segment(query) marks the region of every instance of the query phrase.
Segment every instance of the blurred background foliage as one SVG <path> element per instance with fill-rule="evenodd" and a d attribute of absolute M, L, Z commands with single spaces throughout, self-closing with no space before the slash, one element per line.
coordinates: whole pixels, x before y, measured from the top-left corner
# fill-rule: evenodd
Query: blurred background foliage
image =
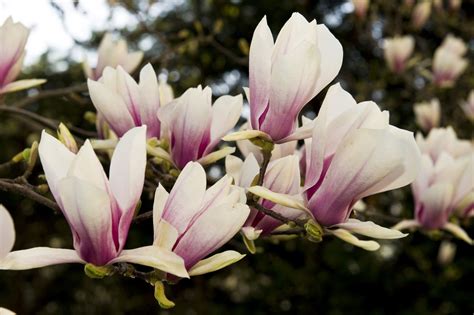
<path fill-rule="evenodd" d="M 365 19 L 355 17 L 351 3 L 344 0 L 261 0 L 174 0 L 156 1 L 138 0 L 116 1 L 108 0 L 111 12 L 119 7 L 136 16 L 139 22 L 134 28 L 117 29 L 116 33 L 127 39 L 132 51 L 146 46 L 144 62 L 152 63 L 157 72 L 165 75 L 178 96 L 187 88 L 200 84 L 212 86 L 214 95 L 243 93 L 242 86 L 248 85 L 247 52 L 254 28 L 265 14 L 274 35 L 294 11 L 326 24 L 341 42 L 344 49 L 344 62 L 337 80 L 360 101 L 372 99 L 384 109 L 390 110 L 392 124 L 417 132 L 412 108 L 415 102 L 439 98 L 442 106 L 442 126 L 452 125 L 460 137 L 472 138 L 472 127 L 459 106 L 474 86 L 474 3 L 466 0 L 458 11 L 449 10 L 446 0 L 442 10 L 433 9 L 429 20 L 421 30 L 415 31 L 410 24 L 411 8 L 402 1 L 372 1 Z M 154 299 L 152 287 L 142 281 L 115 277 L 99 280 L 88 279 L 82 272 L 83 265 L 59 266 L 23 272 L 2 272 L 0 278 L 0 305 L 11 308 L 21 314 L 138 314 L 142 313 L 183 314 L 259 314 L 278 313 L 311 314 L 471 314 L 474 310 L 474 250 L 460 241 L 452 240 L 458 249 L 452 263 L 442 264 L 437 259 L 441 240 L 450 236 L 416 232 L 402 240 L 383 243 L 380 252 L 370 253 L 329 238 L 318 244 L 299 239 L 283 241 L 264 239 L 257 242 L 259 252 L 230 267 L 215 273 L 186 280 L 167 288 L 169 297 L 178 304 L 172 311 L 161 311 Z M 15 220 L 17 232 L 16 250 L 37 246 L 72 246 L 70 231 L 63 217 L 42 206 L 19 196 L 0 192 L 0 200 L 11 212 Z M 426 76 L 435 49 L 449 32 L 468 43 L 471 64 L 452 89 L 436 89 Z M 85 92 L 43 99 L 26 106 L 28 110 L 93 131 L 95 127 L 83 119 L 84 113 L 94 109 Z M 43 125 L 33 123 L 24 117 L 0 114 L 0 161 L 6 161 L 38 138 Z M 411 218 L 413 211 L 413 203 L 409 188 L 399 190 L 366 199 L 370 211 L 366 215 L 376 222 L 390 225 L 402 218 Z M 415 64 L 401 75 L 392 75 L 384 63 L 382 46 L 383 38 L 412 33 L 416 37 Z M 71 59 L 65 71 L 59 71 L 45 53 L 39 62 L 24 71 L 24 77 L 43 77 L 49 80 L 41 89 L 54 89 L 85 83 L 80 63 Z M 151 243 L 151 222 L 132 225 L 128 247 Z M 325 94 L 325 90 L 304 109 L 304 114 L 314 117 Z M 104 33 L 95 33 L 91 41 L 75 43 L 85 49 L 96 49 Z M 246 251 L 238 235 L 227 247 Z M 20 164 L 0 176 L 13 177 L 21 173 L 22 168 Z M 14 93 L 3 100 L 8 104 L 24 97 L 26 93 Z M 157 18 L 149 15 L 154 5 L 163 6 Z M 41 171 L 37 166 L 33 179 L 33 185 L 42 182 L 37 177 Z M 58 15 L 62 15 L 61 8 L 51 1 Z M 152 207 L 145 197 L 144 210 Z M 472 225 L 467 231 L 474 236 Z"/>

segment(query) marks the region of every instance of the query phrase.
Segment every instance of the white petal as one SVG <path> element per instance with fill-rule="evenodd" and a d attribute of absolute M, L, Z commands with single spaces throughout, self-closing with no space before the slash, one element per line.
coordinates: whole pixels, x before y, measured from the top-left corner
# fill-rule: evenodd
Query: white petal
<path fill-rule="evenodd" d="M 16 315 L 16 313 L 12 312 L 12 311 L 5 308 L 0 307 L 0 315 Z"/>
<path fill-rule="evenodd" d="M 60 200 L 58 190 L 58 182 L 66 176 L 71 164 L 76 156 L 70 151 L 58 140 L 44 131 L 43 130 L 38 149 L 41 162 L 50 189 L 56 201 Z"/>
<path fill-rule="evenodd" d="M 21 80 L 15 81 L 6 85 L 2 88 L 0 88 L 0 94 L 2 94 L 14 92 L 26 89 L 43 84 L 47 81 L 44 79 L 24 79 L 26 80 Z"/>
<path fill-rule="evenodd" d="M 203 199 L 206 188 L 206 175 L 202 166 L 199 163 L 193 162 L 188 163 L 179 176 L 167 200 L 162 217 L 177 229 L 180 234 L 186 230 L 192 218 L 199 212 L 201 203 Z"/>
<path fill-rule="evenodd" d="M 239 186 L 244 187 L 246 188 L 251 186 L 255 179 L 255 178 L 259 173 L 260 167 L 256 159 L 252 153 L 250 153 L 245 160 L 242 166 L 240 177 Z"/>
<path fill-rule="evenodd" d="M 4 206 L 0 204 L 0 260 L 8 254 L 12 249 L 14 245 L 15 239 L 15 231 L 14 224 L 13 220 L 11 216 Z"/>
<path fill-rule="evenodd" d="M 160 134 L 156 134 L 156 130 L 160 127 L 159 121 L 157 117 L 157 113 L 160 107 L 160 97 L 157 77 L 155 72 L 153 68 L 149 63 L 140 71 L 140 81 L 138 86 L 140 97 L 140 111 L 141 123 L 147 125 L 150 136 L 160 137 Z M 150 134 L 154 130 L 153 134 Z"/>
<path fill-rule="evenodd" d="M 189 273 L 190 276 L 195 276 L 204 274 L 216 271 L 224 268 L 243 259 L 246 255 L 241 254 L 235 251 L 229 250 L 224 252 L 216 254 L 206 259 L 204 259 L 195 264 L 190 270 Z"/>
<path fill-rule="evenodd" d="M 241 229 L 241 230 L 245 237 L 246 238 L 251 241 L 258 239 L 263 231 L 264 230 L 258 230 L 251 226 L 246 226 Z"/>
<path fill-rule="evenodd" d="M 127 131 L 135 126 L 135 124 L 126 105 L 120 96 L 114 91 L 100 82 L 98 82 L 88 79 L 87 83 L 91 99 L 98 112 L 102 114 L 109 125 L 120 137 Z"/>
<path fill-rule="evenodd" d="M 134 128 L 127 132 L 119 141 L 114 151 L 110 166 L 110 188 L 122 211 L 133 211 L 141 195 L 144 183 L 145 170 L 146 166 L 146 126 Z"/>
<path fill-rule="evenodd" d="M 252 117 L 251 118 L 253 128 L 259 128 L 258 120 L 264 111 L 268 103 L 270 88 L 271 64 L 271 57 L 274 43 L 272 34 L 267 24 L 266 17 L 263 17 L 255 29 L 250 46 L 249 57 L 249 83 L 251 91 L 246 92 L 249 103 L 250 104 Z"/>
<path fill-rule="evenodd" d="M 179 235 L 177 230 L 170 224 L 163 219 L 161 219 L 157 225 L 155 232 L 155 238 L 153 244 L 154 245 L 171 251 L 177 240 Z"/>
<path fill-rule="evenodd" d="M 239 185 L 240 180 L 240 176 L 242 169 L 243 163 L 244 163 L 241 159 L 237 157 L 232 155 L 228 155 L 225 159 L 225 168 L 227 175 L 229 175 L 233 178 L 236 185 Z"/>
<path fill-rule="evenodd" d="M 15 251 L 8 254 L 4 259 L 0 260 L 0 270 L 25 270 L 60 264 L 71 263 L 85 263 L 74 250 L 43 247 L 38 247 L 25 250 Z"/>
<path fill-rule="evenodd" d="M 346 242 L 369 251 L 374 251 L 379 250 L 380 246 L 377 242 L 370 240 L 371 241 L 366 241 L 360 240 L 349 232 L 343 229 L 337 229 L 335 230 L 330 230 L 330 232 L 329 233 L 337 237 Z"/>
<path fill-rule="evenodd" d="M 208 165 L 213 163 L 235 152 L 235 147 L 225 147 L 221 149 L 210 153 L 204 156 L 197 161 L 198 162 L 202 165 Z"/>
<path fill-rule="evenodd" d="M 228 203 L 219 205 L 211 208 L 202 213 L 190 227 L 176 245 L 174 252 L 184 258 L 186 263 L 187 268 L 193 267 L 197 262 L 222 246 L 230 240 L 242 227 L 249 214 L 250 210 L 247 205 L 236 203 Z"/>
<path fill-rule="evenodd" d="M 262 198 L 273 202 L 286 207 L 303 210 L 303 211 L 308 212 L 310 211 L 306 207 L 301 199 L 297 197 L 285 194 L 277 193 L 273 192 L 266 188 L 261 186 L 253 186 L 248 188 L 248 191 Z"/>
<path fill-rule="evenodd" d="M 259 137 L 269 141 L 271 141 L 271 138 L 264 132 L 257 130 L 242 130 L 244 131 L 240 131 L 234 132 L 223 137 L 222 140 L 227 141 L 247 140 Z"/>
<path fill-rule="evenodd" d="M 81 147 L 76 156 L 71 164 L 67 173 L 67 177 L 75 177 L 91 184 L 102 190 L 107 190 L 108 185 L 108 181 L 106 175 L 100 162 L 93 149 L 91 143 L 87 139 L 83 146 Z"/>
<path fill-rule="evenodd" d="M 86 252 L 89 257 L 80 256 L 92 263 L 96 260 L 103 262 L 116 254 L 116 245 L 112 236 L 112 215 L 111 202 L 107 191 L 99 188 L 90 183 L 75 177 L 69 177 L 60 181 L 59 186 L 59 192 L 61 197 L 63 208 L 63 212 L 73 232 L 75 249 L 82 254 Z"/>
<path fill-rule="evenodd" d="M 466 232 L 466 231 L 459 226 L 455 224 L 448 222 L 443 227 L 443 229 L 451 233 L 455 236 L 471 245 L 474 245 L 474 242 Z"/>
<path fill-rule="evenodd" d="M 168 192 L 165 189 L 160 183 L 159 185 L 155 191 L 153 207 L 153 222 L 155 234 L 154 238 L 156 239 L 156 234 L 158 226 L 159 223 L 162 218 L 163 211 L 167 200 L 169 196 Z"/>
<path fill-rule="evenodd" d="M 402 230 L 407 229 L 416 228 L 420 227 L 420 223 L 418 221 L 414 220 L 402 220 L 394 226 L 390 228 L 392 229 L 401 231 Z"/>
<path fill-rule="evenodd" d="M 189 276 L 184 265 L 183 259 L 171 251 L 155 246 L 147 246 L 134 249 L 122 251 L 119 257 L 112 260 L 110 264 L 122 262 L 125 262 L 147 266 L 175 275 L 182 278 L 189 278 Z"/>
<path fill-rule="evenodd" d="M 319 77 L 317 81 L 316 88 L 314 95 L 316 95 L 330 83 L 337 75 L 342 65 L 343 57 L 343 49 L 341 44 L 332 33 L 328 30 L 326 26 L 322 24 L 317 25 L 318 47 L 320 54 L 321 61 L 320 62 L 320 73 Z"/>
<path fill-rule="evenodd" d="M 212 107 L 212 118 L 210 134 L 210 143 L 204 154 L 207 154 L 215 146 L 228 131 L 234 128 L 240 117 L 242 110 L 243 102 L 241 93 L 240 95 L 234 96 L 225 95 L 218 98 L 215 102 Z"/>
<path fill-rule="evenodd" d="M 408 234 L 401 233 L 398 229 L 391 229 L 380 226 L 371 221 L 367 221 L 363 222 L 356 219 L 348 219 L 347 222 L 335 225 L 335 227 L 341 228 L 349 231 L 355 233 L 373 238 L 380 239 L 396 239 L 406 237 Z"/>

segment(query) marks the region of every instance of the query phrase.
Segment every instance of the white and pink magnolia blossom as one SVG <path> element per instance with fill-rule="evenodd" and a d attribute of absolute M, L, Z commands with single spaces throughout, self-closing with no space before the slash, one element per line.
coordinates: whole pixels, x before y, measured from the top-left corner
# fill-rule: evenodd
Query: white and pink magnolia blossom
<path fill-rule="evenodd" d="M 421 2 L 417 3 L 413 9 L 411 18 L 411 22 L 412 26 L 416 29 L 420 29 L 424 26 L 428 19 L 431 13 L 431 0 L 422 0 Z"/>
<path fill-rule="evenodd" d="M 334 85 L 329 90 L 316 120 L 312 139 L 305 140 L 306 156 L 306 164 L 305 191 L 309 207 L 318 222 L 325 226 L 331 226 L 344 223 L 348 219 L 354 204 L 359 200 L 367 196 L 381 192 L 395 189 L 409 184 L 415 179 L 420 160 L 420 154 L 412 133 L 389 125 L 389 112 L 381 111 L 375 103 L 370 101 L 357 104 L 350 94 L 345 91 L 338 85 Z"/>
<path fill-rule="evenodd" d="M 275 193 L 287 194 L 293 196 L 299 196 L 301 192 L 300 185 L 301 180 L 299 166 L 299 157 L 295 155 L 289 155 L 270 162 L 264 176 L 263 186 Z M 260 167 L 254 155 L 251 152 L 244 161 L 232 155 L 227 156 L 225 161 L 227 174 L 233 177 L 236 185 L 245 188 L 253 186 L 255 178 L 258 177 Z M 278 227 L 282 225 L 281 221 L 277 220 L 251 208 L 251 212 L 244 225 L 242 231 L 248 240 L 254 240 L 261 235 L 268 235 Z M 280 214 L 290 219 L 295 219 L 308 214 L 300 210 L 279 205 L 267 200 L 259 202 L 264 207 Z"/>
<path fill-rule="evenodd" d="M 246 256 L 232 250 L 225 251 L 206 258 L 210 254 L 216 251 L 231 239 L 241 228 L 250 213 L 243 190 L 232 185 L 232 178 L 226 175 L 206 191 L 206 174 L 202 166 L 196 162 L 190 162 L 184 168 L 169 194 L 161 185 L 156 190 L 153 210 L 154 232 L 154 246 L 170 250 L 184 259 L 185 264 L 190 276 L 195 276 L 221 269 L 241 259 Z"/>
<path fill-rule="evenodd" d="M 350 233 L 356 233 L 374 238 L 385 239 L 401 238 L 405 234 L 379 226 L 370 221 L 364 222 L 350 218 L 355 203 L 364 197 L 408 185 L 415 179 L 420 163 L 420 153 L 412 133 L 389 125 L 389 113 L 381 110 L 374 102 L 362 102 L 357 104 L 353 97 L 337 84 L 330 87 L 324 100 L 318 116 L 314 122 L 313 137 L 305 140 L 306 158 L 306 172 L 304 190 L 305 202 L 303 206 L 294 198 L 284 197 L 267 189 L 250 187 L 250 191 L 263 197 L 281 204 L 292 204 L 301 209 L 308 209 L 318 223 L 325 227 L 325 232 L 368 250 L 377 250 L 380 244 L 374 241 L 362 241 Z"/>
<path fill-rule="evenodd" d="M 361 19 L 364 19 L 366 16 L 368 8 L 370 4 L 370 0 L 352 0 L 352 3 L 354 7 L 354 11 L 357 17 Z"/>
<path fill-rule="evenodd" d="M 440 87 L 452 87 L 459 76 L 464 72 L 468 65 L 468 60 L 462 56 L 467 52 L 467 46 L 462 40 L 451 35 L 448 35 L 434 53 L 432 70 L 433 68 L 433 83 Z"/>
<path fill-rule="evenodd" d="M 441 112 L 440 103 L 438 99 L 433 99 L 429 102 L 424 102 L 418 103 L 414 105 L 414 110 L 417 123 L 423 131 L 427 132 L 434 128 L 438 127 L 440 122 L 441 116 Z"/>
<path fill-rule="evenodd" d="M 88 140 L 84 144 L 76 155 L 55 138 L 43 132 L 39 148 L 39 154 L 50 190 L 63 213 L 71 229 L 74 242 L 74 250 L 42 247 L 10 252 L 0 263 L 0 269 L 23 270 L 64 263 L 88 263 L 99 266 L 122 262 L 141 264 L 165 271 L 181 277 L 187 276 L 183 260 L 172 252 L 153 246 L 148 246 L 130 250 L 124 250 L 130 226 L 143 189 L 146 160 L 146 126 L 133 128 L 122 137 L 116 147 L 111 161 L 109 179 L 104 171 Z"/>
<path fill-rule="evenodd" d="M 249 63 L 249 88 L 245 89 L 250 108 L 249 130 L 241 132 L 241 136 L 228 139 L 240 140 L 256 136 L 260 136 L 271 139 L 275 144 L 303 138 L 310 136 L 310 128 L 298 128 L 298 115 L 304 106 L 332 81 L 338 73 L 342 64 L 343 51 L 340 43 L 323 24 L 316 24 L 315 20 L 308 22 L 300 13 L 293 13 L 291 17 L 282 28 L 275 42 L 265 16 L 260 22 L 254 32 L 250 48 Z"/>
<path fill-rule="evenodd" d="M 139 51 L 129 53 L 127 44 L 124 39 L 119 39 L 118 41 L 114 41 L 111 33 L 106 33 L 102 39 L 97 52 L 98 56 L 96 66 L 93 70 L 86 59 L 83 63 L 83 69 L 85 74 L 89 79 L 98 80 L 103 75 L 103 71 L 108 67 L 115 68 L 120 65 L 127 73 L 132 73 L 139 65 L 143 58 L 143 52 Z"/>
<path fill-rule="evenodd" d="M 430 156 L 435 163 L 442 153 L 445 152 L 455 158 L 468 154 L 473 148 L 471 141 L 458 139 L 457 135 L 451 126 L 444 128 L 435 128 L 430 131 L 426 138 L 421 134 L 417 132 L 416 140 L 422 154 L 426 154 Z"/>
<path fill-rule="evenodd" d="M 160 123 L 157 117 L 157 113 L 161 105 L 160 98 L 160 90 L 157 77 L 153 68 L 149 63 L 140 72 L 140 80 L 138 84 L 120 65 L 115 69 L 109 67 L 105 68 L 103 75 L 100 79 L 96 81 L 88 78 L 88 86 L 91 99 L 100 117 L 99 119 L 103 119 L 114 132 L 119 137 L 132 128 L 138 126 L 147 125 L 147 138 L 155 137 L 160 138 L 161 134 Z"/>
<path fill-rule="evenodd" d="M 403 36 L 396 36 L 392 38 L 388 38 L 384 40 L 384 54 L 385 60 L 390 70 L 395 73 L 400 74 L 406 69 L 408 60 L 412 54 L 414 49 L 415 43 L 413 36 L 407 35 Z"/>
<path fill-rule="evenodd" d="M 462 102 L 460 105 L 463 110 L 465 114 L 468 119 L 474 122 L 474 90 L 471 90 L 468 97 L 466 101 Z"/>
<path fill-rule="evenodd" d="M 163 107 L 158 111 L 158 117 L 163 127 L 166 128 L 168 134 L 162 135 L 170 141 L 171 160 L 178 168 L 182 169 L 189 161 L 197 161 L 204 165 L 215 161 L 229 154 L 234 152 L 235 148 L 225 148 L 221 150 L 213 152 L 222 137 L 234 127 L 240 118 L 242 107 L 242 95 L 232 96 L 225 95 L 220 97 L 212 104 L 212 92 L 210 88 L 198 86 L 197 88 L 190 88 L 182 95 Z"/>
<path fill-rule="evenodd" d="M 423 154 L 422 161 L 421 170 L 417 178 L 412 185 L 412 190 L 415 201 L 415 219 L 402 221 L 394 227 L 400 229 L 415 227 L 418 227 L 429 230 L 436 229 L 443 229 L 450 232 L 469 243 L 473 245 L 473 242 L 464 230 L 457 225 L 448 221 L 449 217 L 457 210 L 463 213 L 471 210 L 474 206 L 474 182 L 472 179 L 474 172 L 474 152 L 457 158 L 454 158 L 446 152 L 443 152 L 435 162 L 428 154 Z"/>
<path fill-rule="evenodd" d="M 12 92 L 29 88 L 47 82 L 43 79 L 28 79 L 15 81 L 19 74 L 20 74 L 26 52 L 25 47 L 29 34 L 29 30 L 22 24 L 18 22 L 14 23 L 11 17 L 8 17 L 0 27 L 0 94 Z"/>

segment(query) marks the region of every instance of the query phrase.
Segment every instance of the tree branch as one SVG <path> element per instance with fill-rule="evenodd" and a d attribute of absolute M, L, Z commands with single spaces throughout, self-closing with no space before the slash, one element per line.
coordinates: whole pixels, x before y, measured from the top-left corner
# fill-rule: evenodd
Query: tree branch
<path fill-rule="evenodd" d="M 48 90 L 41 91 L 37 94 L 33 96 L 27 97 L 16 102 L 12 104 L 13 107 L 22 108 L 37 101 L 45 98 L 59 96 L 63 96 L 74 93 L 83 92 L 87 91 L 87 85 L 83 83 L 75 86 L 63 88 Z"/>
<path fill-rule="evenodd" d="M 56 212 L 60 212 L 60 208 L 55 202 L 50 199 L 43 196 L 36 192 L 26 185 L 17 183 L 13 180 L 9 179 L 0 179 L 0 190 L 17 194 L 21 195 L 39 203 L 55 211 Z"/>

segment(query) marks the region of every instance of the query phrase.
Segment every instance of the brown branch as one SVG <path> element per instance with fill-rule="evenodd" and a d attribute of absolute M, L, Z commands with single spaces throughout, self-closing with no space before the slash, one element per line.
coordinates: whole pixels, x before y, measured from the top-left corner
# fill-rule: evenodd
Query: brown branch
<path fill-rule="evenodd" d="M 17 194 L 21 195 L 39 203 L 55 211 L 56 212 L 60 212 L 60 208 L 55 202 L 50 199 L 43 196 L 36 192 L 28 185 L 18 183 L 13 180 L 9 179 L 0 179 L 0 190 Z"/>
<path fill-rule="evenodd" d="M 151 210 L 149 211 L 147 211 L 141 214 L 136 216 L 133 220 L 134 223 L 140 223 L 147 220 L 152 218 L 153 216 L 153 211 Z"/>
<path fill-rule="evenodd" d="M 0 105 L 0 112 L 4 112 L 9 113 L 20 116 L 23 118 L 27 117 L 32 120 L 40 123 L 49 128 L 53 129 L 57 129 L 60 123 L 59 121 L 53 119 L 47 118 L 27 110 L 21 108 L 10 106 L 4 105 Z M 71 125 L 67 125 L 71 132 L 72 132 L 85 137 L 95 137 L 97 136 L 95 132 L 88 131 Z"/>
<path fill-rule="evenodd" d="M 87 91 L 87 85 L 82 82 L 81 84 L 70 87 L 41 91 L 37 94 L 33 96 L 27 97 L 16 102 L 12 104 L 13 107 L 22 108 L 39 100 L 46 98 L 60 96 L 64 96 L 75 93 Z"/>
<path fill-rule="evenodd" d="M 302 228 L 305 229 L 305 222 L 304 220 L 294 219 L 290 219 L 270 209 L 264 207 L 260 204 L 256 202 L 250 202 L 249 206 L 269 216 L 282 222 L 283 223 L 293 225 L 291 224 L 296 224 L 297 226 Z"/>

